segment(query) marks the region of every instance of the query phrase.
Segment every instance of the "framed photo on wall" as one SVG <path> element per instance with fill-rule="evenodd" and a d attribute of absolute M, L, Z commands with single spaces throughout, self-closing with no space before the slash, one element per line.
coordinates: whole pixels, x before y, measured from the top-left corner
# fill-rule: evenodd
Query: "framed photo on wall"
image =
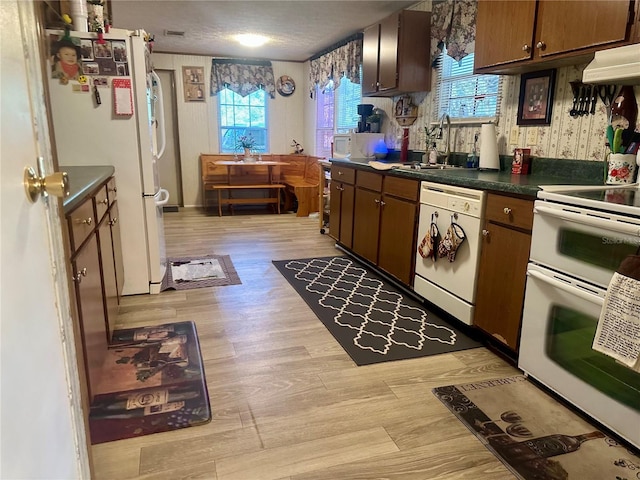
<path fill-rule="evenodd" d="M 204 69 L 203 67 L 183 66 L 182 69 L 183 76 L 184 98 L 184 102 L 201 102 L 205 101 Z"/>
<path fill-rule="evenodd" d="M 517 118 L 517 125 L 550 125 L 551 121 L 556 69 L 547 70 L 522 74 L 521 78 Z"/>

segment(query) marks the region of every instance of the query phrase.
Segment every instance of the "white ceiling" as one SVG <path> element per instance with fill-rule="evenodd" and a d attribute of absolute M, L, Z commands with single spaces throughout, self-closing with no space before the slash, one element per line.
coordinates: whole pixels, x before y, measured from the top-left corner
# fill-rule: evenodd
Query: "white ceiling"
<path fill-rule="evenodd" d="M 155 36 L 154 52 L 193 54 L 219 57 L 252 58 L 293 61 L 303 61 L 396 11 L 415 4 L 416 0 L 410 1 L 328 1 L 306 0 L 285 1 L 271 0 L 256 1 L 160 0 L 111 0 L 111 21 L 116 28 L 143 29 Z M 255 33 L 267 36 L 272 40 L 262 47 L 254 48 L 243 47 L 233 40 L 232 36 L 241 33 Z M 166 30 L 186 32 L 184 37 L 166 36 Z"/>

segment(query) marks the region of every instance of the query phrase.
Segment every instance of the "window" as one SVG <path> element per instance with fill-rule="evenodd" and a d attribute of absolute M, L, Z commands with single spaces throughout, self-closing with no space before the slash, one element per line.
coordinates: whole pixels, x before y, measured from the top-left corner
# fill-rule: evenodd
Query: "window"
<path fill-rule="evenodd" d="M 362 91 L 361 84 L 353 83 L 348 79 L 343 77 L 338 88 L 334 89 L 332 82 L 323 90 L 316 86 L 316 156 L 331 157 L 331 144 L 334 133 L 347 133 L 352 129 L 357 129 L 360 118 L 357 112 L 357 107 L 362 101 Z"/>
<path fill-rule="evenodd" d="M 236 153 L 237 138 L 244 135 L 251 135 L 256 141 L 255 151 L 268 152 L 268 139 L 266 102 L 267 96 L 266 92 L 260 89 L 244 97 L 226 88 L 219 92 L 218 96 L 220 117 L 219 121 L 220 153 Z"/>
<path fill-rule="evenodd" d="M 459 62 L 448 56 L 445 48 L 442 54 L 441 65 L 438 71 L 438 85 L 436 102 L 437 106 L 437 120 L 443 115 L 448 113 L 452 121 L 472 121 L 476 123 L 493 119 L 498 115 L 501 92 L 501 86 L 500 77 L 496 75 L 473 75 L 474 54 L 469 54 Z"/>

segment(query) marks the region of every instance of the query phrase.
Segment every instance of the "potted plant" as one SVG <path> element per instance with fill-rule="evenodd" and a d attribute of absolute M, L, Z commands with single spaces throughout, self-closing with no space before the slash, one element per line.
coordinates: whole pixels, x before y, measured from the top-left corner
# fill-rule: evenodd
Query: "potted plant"
<path fill-rule="evenodd" d="M 377 109 L 372 112 L 372 114 L 367 117 L 366 120 L 369 125 L 369 131 L 372 133 L 380 133 L 380 128 L 382 117 L 382 115 L 378 109 Z"/>

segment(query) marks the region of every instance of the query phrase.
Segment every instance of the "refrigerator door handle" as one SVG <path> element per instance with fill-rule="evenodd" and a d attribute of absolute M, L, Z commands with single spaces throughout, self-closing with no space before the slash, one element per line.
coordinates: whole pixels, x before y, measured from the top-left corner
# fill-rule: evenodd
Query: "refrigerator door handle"
<path fill-rule="evenodd" d="M 169 200 L 170 196 L 169 192 L 166 189 L 160 188 L 158 192 L 154 197 L 156 206 L 162 206 L 167 204 Z"/>
<path fill-rule="evenodd" d="M 151 74 L 156 83 L 158 92 L 154 99 L 157 103 L 155 110 L 157 119 L 158 119 L 157 126 L 160 136 L 160 141 L 161 141 L 159 149 L 157 153 L 157 158 L 160 158 L 163 154 L 165 150 L 166 146 L 166 137 L 163 100 L 163 96 L 162 85 L 159 77 L 156 72 L 152 70 Z"/>

